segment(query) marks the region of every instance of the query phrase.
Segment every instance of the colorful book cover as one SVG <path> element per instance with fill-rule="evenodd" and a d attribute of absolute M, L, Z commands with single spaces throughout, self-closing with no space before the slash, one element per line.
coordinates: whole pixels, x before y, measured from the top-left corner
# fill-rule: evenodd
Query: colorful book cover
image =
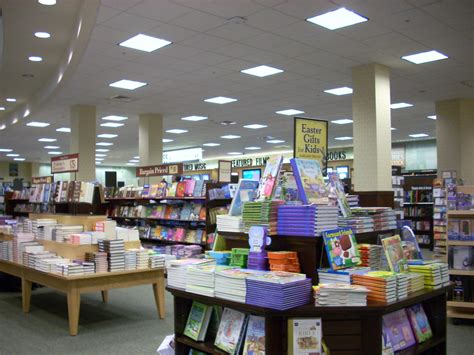
<path fill-rule="evenodd" d="M 304 204 L 326 204 L 329 202 L 328 195 L 325 185 L 320 165 L 318 161 L 314 160 L 296 158 L 290 159 L 290 161 L 298 188 L 299 199 L 300 198 Z"/>
<path fill-rule="evenodd" d="M 173 182 L 169 187 L 168 189 L 167 196 L 171 197 L 175 197 L 176 195 L 178 183 L 177 182 Z"/>
<path fill-rule="evenodd" d="M 259 186 L 259 182 L 254 180 L 242 179 L 239 182 L 239 183 L 230 207 L 229 211 L 229 215 L 234 216 L 238 216 L 242 215 L 242 207 L 245 202 L 251 202 L 255 200 L 257 190 Z"/>
<path fill-rule="evenodd" d="M 206 207 L 202 206 L 200 209 L 199 214 L 199 220 L 204 221 L 206 220 Z"/>
<path fill-rule="evenodd" d="M 329 182 L 331 188 L 331 192 L 334 194 L 337 199 L 338 205 L 343 216 L 344 217 L 351 217 L 352 215 L 351 209 L 347 200 L 342 182 L 341 182 L 337 173 L 333 172 L 328 174 Z"/>
<path fill-rule="evenodd" d="M 222 307 L 216 305 L 211 307 L 213 308 L 211 317 L 208 330 L 209 335 L 214 338 L 217 334 L 220 322 L 221 322 L 222 314 Z"/>
<path fill-rule="evenodd" d="M 385 327 L 382 327 L 382 355 L 394 355 L 392 344 L 388 335 L 385 329 Z"/>
<path fill-rule="evenodd" d="M 321 318 L 302 318 L 300 319 L 288 319 L 288 355 L 322 355 L 322 323 Z"/>
<path fill-rule="evenodd" d="M 204 184 L 204 180 L 197 180 L 195 183 L 193 194 L 192 196 L 197 197 L 201 197 L 203 192 Z"/>
<path fill-rule="evenodd" d="M 335 270 L 353 267 L 361 264 L 360 254 L 358 249 L 356 240 L 351 228 L 338 228 L 336 229 L 322 232 L 324 242 L 328 258 L 331 268 Z"/>
<path fill-rule="evenodd" d="M 432 338 L 433 334 L 428 320 L 425 312 L 421 304 L 417 304 L 407 308 L 407 314 L 411 324 L 413 331 L 418 342 L 419 343 L 423 342 L 431 338 Z"/>
<path fill-rule="evenodd" d="M 225 308 L 222 314 L 221 320 L 215 341 L 214 345 L 220 349 L 225 351 L 231 354 L 237 354 L 239 350 L 239 346 L 241 342 L 242 333 L 245 327 L 246 314 L 229 308 Z"/>
<path fill-rule="evenodd" d="M 243 354 L 254 355 L 265 355 L 265 318 L 251 315 L 248 321 L 247 329 L 243 351 Z"/>
<path fill-rule="evenodd" d="M 212 308 L 207 305 L 194 301 L 193 302 L 184 331 L 184 335 L 185 335 L 196 341 L 200 341 L 204 340 L 205 334 L 208 326 L 212 311 Z"/>
<path fill-rule="evenodd" d="M 148 196 L 151 197 L 157 197 L 158 186 L 157 184 L 153 184 L 149 189 L 149 193 Z"/>
<path fill-rule="evenodd" d="M 173 206 L 171 205 L 167 205 L 165 211 L 163 218 L 166 219 L 170 219 L 171 217 L 172 212 L 173 210 Z"/>
<path fill-rule="evenodd" d="M 386 258 L 389 266 L 390 270 L 394 272 L 404 272 L 408 271 L 408 265 L 406 257 L 405 257 L 401 243 L 400 235 L 394 235 L 396 236 L 387 237 L 382 240 L 382 245 L 384 249 Z"/>
<path fill-rule="evenodd" d="M 196 183 L 196 181 L 192 179 L 188 180 L 185 180 L 185 191 L 184 195 L 188 197 L 192 197 L 193 195 Z"/>
<path fill-rule="evenodd" d="M 387 314 L 383 316 L 383 325 L 392 345 L 394 351 L 397 351 L 405 349 L 415 344 L 416 342 L 415 338 L 412 331 L 411 326 L 406 313 L 405 308 L 397 311 Z"/>
<path fill-rule="evenodd" d="M 267 160 L 266 166 L 263 174 L 260 180 L 256 198 L 257 201 L 271 200 L 273 196 L 277 183 L 279 174 L 283 160 L 283 156 L 274 156 Z"/>

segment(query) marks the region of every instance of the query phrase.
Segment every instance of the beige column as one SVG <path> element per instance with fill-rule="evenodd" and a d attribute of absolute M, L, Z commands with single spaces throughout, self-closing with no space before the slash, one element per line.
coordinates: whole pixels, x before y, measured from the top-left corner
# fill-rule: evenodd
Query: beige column
<path fill-rule="evenodd" d="M 79 170 L 76 175 L 76 180 L 85 181 L 91 181 L 96 179 L 95 167 L 96 131 L 96 107 L 88 105 L 75 105 L 70 107 L 71 132 L 70 153 L 79 153 Z M 74 174 L 71 174 L 71 179 L 74 179 Z"/>
<path fill-rule="evenodd" d="M 358 192 L 391 191 L 391 123 L 390 100 L 390 87 L 389 68 L 379 64 L 368 64 L 352 68 L 352 75 L 353 95 L 352 99 L 353 121 L 354 167 L 354 176 L 353 180 L 354 190 Z"/>
<path fill-rule="evenodd" d="M 31 165 L 31 176 L 33 177 L 37 177 L 42 176 L 40 170 L 41 163 L 32 162 Z"/>
<path fill-rule="evenodd" d="M 142 166 L 162 164 L 163 146 L 162 140 L 163 136 L 163 115 L 156 113 L 139 114 L 139 149 L 140 165 Z"/>
<path fill-rule="evenodd" d="M 436 113 L 437 119 L 436 123 L 437 139 L 437 155 L 438 175 L 443 171 L 452 170 L 457 171 L 458 177 L 464 179 L 466 184 L 474 184 L 474 99 L 454 99 L 436 102 Z"/>

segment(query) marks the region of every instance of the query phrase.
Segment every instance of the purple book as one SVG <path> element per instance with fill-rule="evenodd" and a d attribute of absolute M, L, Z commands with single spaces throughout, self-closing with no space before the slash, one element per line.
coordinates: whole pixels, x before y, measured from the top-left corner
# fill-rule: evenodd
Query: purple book
<path fill-rule="evenodd" d="M 383 317 L 383 325 L 386 333 L 390 339 L 394 351 L 397 351 L 405 349 L 415 344 L 416 342 L 411 326 L 406 313 L 405 308 L 400 310 L 387 314 Z"/>

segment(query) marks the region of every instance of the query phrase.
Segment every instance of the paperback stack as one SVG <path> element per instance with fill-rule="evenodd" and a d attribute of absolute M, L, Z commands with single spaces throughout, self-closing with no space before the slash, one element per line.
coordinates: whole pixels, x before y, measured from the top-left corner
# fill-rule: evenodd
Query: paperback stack
<path fill-rule="evenodd" d="M 149 256 L 149 265 L 148 263 L 149 268 L 153 269 L 156 268 L 164 268 L 165 266 L 165 256 L 163 255 L 157 254 L 153 254 Z"/>
<path fill-rule="evenodd" d="M 383 247 L 380 245 L 371 244 L 367 244 L 361 243 L 363 244 L 358 244 L 358 247 L 361 259 L 361 266 L 366 266 L 371 268 L 371 270 L 381 270 L 381 259 L 383 251 Z"/>
<path fill-rule="evenodd" d="M 260 272 L 255 270 L 241 269 L 229 269 L 225 270 L 220 270 L 216 271 L 215 276 L 215 297 L 229 300 L 237 302 L 245 303 L 246 299 L 246 293 L 247 289 L 246 282 L 246 278 Z"/>
<path fill-rule="evenodd" d="M 268 258 L 270 266 L 270 270 L 275 271 L 281 271 L 292 272 L 296 273 L 300 272 L 300 266 L 297 254 L 297 252 L 287 251 L 277 251 L 273 252 L 268 252 Z"/>
<path fill-rule="evenodd" d="M 347 200 L 349 205 L 351 208 L 355 208 L 359 207 L 359 195 L 346 195 Z"/>
<path fill-rule="evenodd" d="M 214 265 L 192 265 L 187 267 L 186 272 L 186 290 L 187 292 L 199 294 L 211 297 L 214 297 L 215 292 L 215 272 L 217 271 L 226 270 L 231 268 L 230 266 Z"/>
<path fill-rule="evenodd" d="M 53 231 L 52 239 L 55 241 L 60 242 L 64 242 L 67 237 L 71 234 L 74 234 L 83 232 L 83 226 L 81 225 L 58 225 Z"/>
<path fill-rule="evenodd" d="M 36 219 L 31 221 L 31 224 L 32 232 L 36 237 L 37 239 L 41 239 L 41 240 L 45 239 L 44 236 L 44 227 L 50 225 L 56 225 L 58 220 L 54 219 L 43 218 L 41 219 Z"/>
<path fill-rule="evenodd" d="M 409 281 L 407 276 L 406 273 L 398 273 L 397 276 L 397 297 L 399 300 L 408 297 L 408 291 Z"/>
<path fill-rule="evenodd" d="M 419 273 L 408 272 L 406 275 L 408 279 L 408 294 L 412 294 L 413 293 L 424 289 L 424 275 Z"/>
<path fill-rule="evenodd" d="M 125 270 L 132 270 L 137 268 L 137 252 L 133 250 L 128 250 L 124 252 Z"/>
<path fill-rule="evenodd" d="M 276 200 L 274 201 L 248 202 L 244 203 L 242 217 L 244 225 L 244 230 L 247 234 L 251 226 L 258 225 L 267 227 L 268 233 L 270 235 L 277 235 L 277 227 L 278 207 L 285 202 L 283 201 Z"/>
<path fill-rule="evenodd" d="M 183 249 L 183 256 L 186 258 L 193 258 L 201 254 L 202 254 L 202 250 L 201 246 L 195 245 L 185 245 Z"/>
<path fill-rule="evenodd" d="M 353 283 L 354 285 L 358 285 L 365 286 L 369 291 L 367 296 L 367 300 L 387 303 L 397 301 L 397 278 L 396 273 L 381 271 L 373 271 L 363 275 L 352 275 Z"/>
<path fill-rule="evenodd" d="M 373 218 L 374 222 L 374 228 L 376 231 L 380 231 L 396 229 L 397 227 L 396 215 L 395 211 L 388 207 L 374 207 L 372 208 L 365 208 L 368 212 Z"/>
<path fill-rule="evenodd" d="M 231 258 L 230 263 L 229 265 L 241 268 L 247 268 L 248 261 L 249 249 L 247 248 L 232 248 L 231 253 Z"/>
<path fill-rule="evenodd" d="M 82 265 L 84 275 L 87 275 L 94 274 L 95 270 L 95 267 L 93 262 L 81 261 L 77 261 L 75 260 L 74 262 L 79 264 Z"/>
<path fill-rule="evenodd" d="M 209 251 L 205 254 L 209 257 L 215 260 L 217 265 L 229 265 L 231 257 L 231 252 L 229 251 Z"/>
<path fill-rule="evenodd" d="M 14 233 L 13 244 L 13 258 L 12 262 L 22 263 L 22 245 L 26 243 L 29 243 L 34 242 L 34 235 L 31 233 L 24 233 L 20 232 L 15 234 Z"/>
<path fill-rule="evenodd" d="M 3 260 L 13 260 L 13 242 L 11 241 L 0 241 L 0 259 Z"/>
<path fill-rule="evenodd" d="M 145 249 L 138 249 L 140 250 L 136 250 L 136 268 L 139 269 L 144 269 L 148 267 L 148 251 Z"/>
<path fill-rule="evenodd" d="M 124 257 L 125 251 L 124 249 L 125 245 L 123 240 L 118 239 L 116 240 L 98 240 L 99 246 L 99 252 L 106 252 L 108 260 L 108 271 L 111 272 L 116 271 L 120 271 L 125 269 L 125 262 Z"/>
<path fill-rule="evenodd" d="M 93 262 L 95 267 L 95 273 L 102 273 L 107 272 L 108 267 L 107 258 L 107 253 L 103 252 L 87 252 L 85 256 L 85 260 L 88 262 Z"/>
<path fill-rule="evenodd" d="M 213 265 L 216 263 L 211 259 L 181 259 L 179 260 L 173 260 L 167 265 L 168 285 L 175 288 L 184 289 L 186 288 L 186 270 L 188 266 L 195 265 Z"/>
<path fill-rule="evenodd" d="M 435 262 L 429 261 L 414 261 L 409 260 L 409 264 L 408 267 L 410 272 L 419 273 L 424 276 L 424 284 L 425 288 L 430 289 L 437 289 L 449 283 L 448 265 L 444 263 Z M 413 261 L 415 264 L 412 264 Z"/>
<path fill-rule="evenodd" d="M 355 215 L 355 214 L 351 217 L 346 218 L 342 217 L 339 218 L 338 223 L 339 228 L 351 228 L 354 234 L 361 233 L 370 232 L 374 231 L 374 223 L 372 218 L 368 216 L 360 215 Z"/>
<path fill-rule="evenodd" d="M 75 263 L 70 263 L 68 264 L 56 264 L 56 273 L 60 274 L 64 276 L 73 276 L 82 275 L 84 274 L 84 270 L 82 265 Z"/>
<path fill-rule="evenodd" d="M 242 216 L 219 215 L 217 215 L 217 229 L 218 231 L 235 232 L 237 233 L 244 232 L 244 226 L 242 218 Z"/>
<path fill-rule="evenodd" d="M 345 283 L 331 283 L 329 284 L 320 284 L 317 286 L 313 286 L 314 297 L 315 301 L 315 306 L 367 306 L 367 297 L 369 290 L 364 286 L 356 285 L 352 285 Z"/>
<path fill-rule="evenodd" d="M 326 205 L 283 205 L 278 207 L 278 235 L 295 236 L 302 236 L 311 237 L 320 236 L 323 231 L 337 228 L 338 222 L 338 207 Z"/>
<path fill-rule="evenodd" d="M 308 304 L 311 299 L 311 279 L 307 278 L 305 274 L 282 272 L 274 272 L 270 271 L 259 274 L 248 276 L 246 280 L 246 298 L 245 302 L 252 305 L 279 310 L 285 310 L 291 308 Z"/>
<path fill-rule="evenodd" d="M 52 257 L 54 258 L 44 259 L 38 260 L 37 264 L 36 265 L 36 269 L 43 272 L 47 272 L 52 273 L 50 272 L 55 272 L 56 266 L 56 264 L 67 264 L 69 263 L 69 259 L 64 259 L 60 257 Z"/>
<path fill-rule="evenodd" d="M 261 270 L 268 270 L 268 263 L 267 252 L 265 251 L 258 252 L 256 251 L 249 251 L 247 265 L 248 269 Z"/>
<path fill-rule="evenodd" d="M 331 284 L 335 283 L 340 284 L 351 284 L 353 274 L 364 274 L 372 270 L 368 267 L 355 267 L 353 268 L 349 268 L 337 270 L 330 268 L 322 268 L 318 269 L 318 280 L 319 284 Z"/>

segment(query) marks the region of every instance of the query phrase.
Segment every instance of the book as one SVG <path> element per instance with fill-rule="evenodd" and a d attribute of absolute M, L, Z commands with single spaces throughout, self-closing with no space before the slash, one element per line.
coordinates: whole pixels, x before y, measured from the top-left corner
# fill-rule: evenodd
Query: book
<path fill-rule="evenodd" d="M 321 318 L 300 318 L 298 319 L 294 318 L 288 320 L 288 355 L 316 355 L 322 353 L 322 323 Z"/>
<path fill-rule="evenodd" d="M 256 200 L 259 201 L 271 200 L 275 191 L 277 185 L 278 177 L 281 167 L 283 160 L 283 156 L 273 156 L 267 160 L 266 166 L 262 176 L 259 183 L 259 187 L 257 193 Z"/>
<path fill-rule="evenodd" d="M 421 304 L 417 304 L 412 306 L 411 306 L 406 309 L 408 317 L 412 327 L 413 331 L 418 343 L 420 343 L 432 338 L 433 334 L 428 320 L 425 312 Z"/>
<path fill-rule="evenodd" d="M 257 316 L 250 315 L 248 321 L 247 329 L 245 339 L 243 350 L 243 354 L 261 355 L 265 355 L 265 318 Z"/>
<path fill-rule="evenodd" d="M 327 204 L 329 201 L 328 196 L 319 162 L 315 160 L 292 158 L 290 161 L 298 188 L 299 196 L 303 203 L 304 204 Z"/>
<path fill-rule="evenodd" d="M 196 183 L 196 181 L 192 179 L 188 180 L 185 180 L 185 187 L 184 196 L 188 197 L 192 197 L 193 195 Z"/>
<path fill-rule="evenodd" d="M 385 254 L 390 270 L 394 272 L 406 272 L 408 269 L 408 265 L 407 260 L 405 257 L 401 243 L 400 235 L 394 235 L 396 236 L 387 237 L 382 240 L 382 245 L 384 249 Z"/>
<path fill-rule="evenodd" d="M 204 184 L 204 180 L 197 180 L 195 183 L 193 194 L 194 197 L 201 197 L 203 192 Z"/>
<path fill-rule="evenodd" d="M 242 215 L 242 208 L 244 203 L 247 202 L 254 201 L 259 184 L 258 181 L 251 180 L 245 179 L 240 179 L 239 183 L 231 204 L 229 211 L 229 215 L 234 216 L 238 216 Z"/>
<path fill-rule="evenodd" d="M 415 344 L 416 342 L 414 335 L 412 331 L 410 323 L 408 319 L 407 314 L 405 309 L 400 309 L 400 310 L 387 314 L 383 316 L 383 325 L 392 345 L 394 351 L 397 351 L 405 349 Z"/>
<path fill-rule="evenodd" d="M 327 254 L 331 267 L 335 270 L 353 267 L 361 264 L 361 260 L 359 251 L 355 237 L 351 228 L 337 228 L 337 229 L 325 231 L 322 234 Z"/>
<path fill-rule="evenodd" d="M 193 302 L 184 331 L 184 335 L 185 335 L 196 341 L 203 341 L 205 337 L 211 316 L 212 312 L 212 307 L 198 302 L 194 300 Z"/>
<path fill-rule="evenodd" d="M 392 345 L 389 337 L 387 333 L 386 332 L 384 327 L 382 327 L 382 355 L 394 355 L 394 353 Z"/>
<path fill-rule="evenodd" d="M 347 218 L 352 216 L 352 213 L 344 191 L 344 188 L 339 178 L 338 173 L 334 172 L 328 174 L 329 182 L 331 188 L 331 192 L 336 196 L 338 205 L 343 217 Z"/>
<path fill-rule="evenodd" d="M 231 354 L 238 354 L 242 343 L 243 334 L 245 330 L 246 322 L 247 318 L 245 314 L 241 312 L 229 308 L 225 308 L 222 314 L 222 316 L 218 331 L 216 337 L 214 345 L 220 349 L 225 351 Z"/>

